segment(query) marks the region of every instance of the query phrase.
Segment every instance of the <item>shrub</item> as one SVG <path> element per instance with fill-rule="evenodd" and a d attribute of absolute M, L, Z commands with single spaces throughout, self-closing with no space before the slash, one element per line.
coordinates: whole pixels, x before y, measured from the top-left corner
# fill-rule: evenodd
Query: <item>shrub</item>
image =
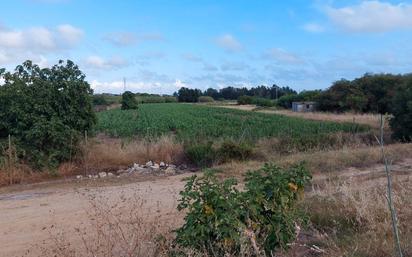
<path fill-rule="evenodd" d="M 135 97 L 135 96 L 136 95 L 129 91 L 127 91 L 122 94 L 121 107 L 122 110 L 134 109 L 138 109 L 138 103 Z"/>
<path fill-rule="evenodd" d="M 253 103 L 257 105 L 257 106 L 266 107 L 271 107 L 275 106 L 275 101 L 269 99 L 263 98 L 254 98 Z"/>
<path fill-rule="evenodd" d="M 189 160 L 196 165 L 200 167 L 207 167 L 213 164 L 217 159 L 217 152 L 213 147 L 213 143 L 211 142 L 207 142 L 209 143 L 198 143 L 190 145 L 185 147 L 185 153 Z"/>
<path fill-rule="evenodd" d="M 223 256 L 228 253 L 236 256 L 246 244 L 255 250 L 256 255 L 260 256 L 264 252 L 269 256 L 277 248 L 286 248 L 288 243 L 295 239 L 295 224 L 305 222 L 305 215 L 297 207 L 298 200 L 302 197 L 304 185 L 312 179 L 309 173 L 302 165 L 295 166 L 288 169 L 283 169 L 266 163 L 263 168 L 256 171 L 248 172 L 245 178 L 245 191 L 237 191 L 235 179 L 228 179 L 220 182 L 213 173 L 207 173 L 202 177 L 193 176 L 188 178 L 184 191 L 180 192 L 181 198 L 177 209 L 187 211 L 183 226 L 176 231 L 176 243 L 182 246 L 195 249 L 201 251 L 205 250 L 213 256 Z"/>
<path fill-rule="evenodd" d="M 172 96 L 165 96 L 167 97 L 163 97 L 165 98 L 165 102 L 168 103 L 176 103 L 177 102 L 177 98 Z"/>
<path fill-rule="evenodd" d="M 407 84 L 405 84 L 402 90 L 399 90 L 395 97 L 392 105 L 393 107 L 393 117 L 390 122 L 390 125 L 393 131 L 393 138 L 398 139 L 404 141 L 412 141 L 412 79 Z"/>
<path fill-rule="evenodd" d="M 219 158 L 222 162 L 225 162 L 234 159 L 241 160 L 245 160 L 251 157 L 253 150 L 251 146 L 244 142 L 238 143 L 235 142 L 230 140 L 225 140 L 222 144 L 218 150 L 218 154 Z"/>
<path fill-rule="evenodd" d="M 208 96 L 201 96 L 198 98 L 198 102 L 204 103 L 213 102 L 214 102 L 214 99 L 212 97 Z"/>
<path fill-rule="evenodd" d="M 253 104 L 253 97 L 245 95 L 241 96 L 240 96 L 237 101 L 238 104 L 241 105 L 246 105 Z"/>
<path fill-rule="evenodd" d="M 93 105 L 109 105 L 109 103 L 103 95 L 93 95 L 92 102 L 93 100 Z"/>
<path fill-rule="evenodd" d="M 10 134 L 16 143 L 16 148 L 19 152 L 19 157 L 25 159 L 28 163 L 37 168 L 45 166 L 57 166 L 60 162 L 68 159 L 77 149 L 77 142 L 85 130 L 90 130 L 96 121 L 91 101 L 92 90 L 85 80 L 85 76 L 73 62 L 68 60 L 67 62 L 60 61 L 51 68 L 42 69 L 28 60 L 17 67 L 14 73 L 0 71 L 0 76 L 4 77 L 4 84 L 0 88 L 0 139 L 5 138 Z"/>

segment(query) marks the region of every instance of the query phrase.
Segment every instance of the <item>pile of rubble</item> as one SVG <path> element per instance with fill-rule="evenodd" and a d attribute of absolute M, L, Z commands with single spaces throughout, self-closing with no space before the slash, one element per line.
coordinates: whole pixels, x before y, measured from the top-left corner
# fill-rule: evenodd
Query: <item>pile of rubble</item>
<path fill-rule="evenodd" d="M 85 177 L 81 175 L 76 176 L 77 180 L 78 179 L 88 178 L 93 179 L 111 177 L 119 177 L 126 176 L 134 174 L 159 175 L 174 175 L 184 173 L 188 171 L 193 171 L 192 169 L 188 169 L 188 167 L 184 164 L 177 166 L 172 164 L 168 164 L 163 162 L 157 163 L 150 161 L 143 165 L 135 163 L 131 167 L 127 169 L 123 169 L 119 170 L 114 173 L 108 172 L 100 172 L 96 175 L 89 175 Z"/>

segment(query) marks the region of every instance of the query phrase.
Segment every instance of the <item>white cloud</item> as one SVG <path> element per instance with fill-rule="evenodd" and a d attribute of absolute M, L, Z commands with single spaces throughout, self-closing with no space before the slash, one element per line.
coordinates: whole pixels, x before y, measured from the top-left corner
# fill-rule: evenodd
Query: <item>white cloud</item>
<path fill-rule="evenodd" d="M 324 32 L 325 29 L 324 28 L 322 25 L 315 23 L 308 23 L 304 25 L 302 26 L 304 27 L 302 27 L 305 31 L 313 33 L 319 33 Z"/>
<path fill-rule="evenodd" d="M 242 50 L 243 48 L 242 44 L 235 38 L 231 35 L 230 34 L 226 34 L 217 38 L 216 41 L 217 45 L 229 52 L 236 52 Z"/>
<path fill-rule="evenodd" d="M 356 32 L 385 32 L 400 29 L 412 29 L 412 5 L 403 3 L 393 4 L 387 2 L 373 1 L 364 1 L 359 4 L 340 8 L 328 7 L 325 9 L 328 16 L 335 24 L 345 31 Z"/>
<path fill-rule="evenodd" d="M 281 64 L 294 64 L 292 65 L 299 64 L 303 64 L 304 60 L 298 56 L 283 49 L 279 48 L 273 48 L 268 50 L 263 54 L 263 58 L 276 61 L 277 62 Z"/>
<path fill-rule="evenodd" d="M 56 48 L 57 44 L 56 40 L 54 36 L 50 30 L 43 27 L 34 27 L 36 28 L 31 28 L 25 32 L 26 46 L 27 47 L 30 45 L 41 50 L 52 50 Z"/>
<path fill-rule="evenodd" d="M 126 86 L 126 90 L 134 92 L 146 93 L 163 94 L 171 94 L 177 89 L 183 86 L 187 87 L 187 84 L 183 82 L 179 79 L 174 80 L 176 81 L 167 82 L 155 81 L 157 82 L 143 81 L 137 81 L 127 80 Z M 97 93 L 105 93 L 109 92 L 114 93 L 122 93 L 124 89 L 124 84 L 123 80 L 119 80 L 110 82 L 102 82 L 97 80 L 93 80 L 90 84 L 92 89 Z"/>
<path fill-rule="evenodd" d="M 242 71 L 247 69 L 251 67 L 250 66 L 242 62 L 226 62 L 221 65 L 221 70 L 224 71 Z"/>
<path fill-rule="evenodd" d="M 65 25 L 61 25 L 54 28 L 40 27 L 32 27 L 21 29 L 13 29 L 0 26 L 0 65 L 14 65 L 30 59 L 37 63 L 42 67 L 47 66 L 47 56 L 72 48 L 80 41 L 84 33 L 79 29 L 67 24 Z"/>
<path fill-rule="evenodd" d="M 141 42 L 152 41 L 163 41 L 165 40 L 162 34 L 156 33 L 151 33 L 137 34 L 130 32 L 114 32 L 106 35 L 105 35 L 103 39 L 116 46 L 120 47 L 131 46 Z"/>
<path fill-rule="evenodd" d="M 80 29 L 73 26 L 69 24 L 65 24 L 57 27 L 57 29 L 60 34 L 61 38 L 71 45 L 78 43 L 82 38 L 84 34 L 84 32 Z"/>
<path fill-rule="evenodd" d="M 181 55 L 182 58 L 187 61 L 200 63 L 203 62 L 203 59 L 200 57 L 190 53 L 185 53 Z"/>
<path fill-rule="evenodd" d="M 95 55 L 86 58 L 85 62 L 88 67 L 95 69 L 105 69 L 120 68 L 128 65 L 128 61 L 119 56 L 112 56 L 111 58 L 105 59 L 102 57 Z"/>
<path fill-rule="evenodd" d="M 188 85 L 184 82 L 180 81 L 182 80 L 177 79 L 174 84 L 174 86 L 176 89 L 180 89 L 182 87 L 188 87 Z"/>

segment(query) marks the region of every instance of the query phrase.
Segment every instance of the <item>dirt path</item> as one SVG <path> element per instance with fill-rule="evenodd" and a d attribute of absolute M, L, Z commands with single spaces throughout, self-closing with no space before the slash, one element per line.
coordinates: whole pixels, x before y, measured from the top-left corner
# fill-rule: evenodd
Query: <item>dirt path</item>
<path fill-rule="evenodd" d="M 146 200 L 145 205 L 141 208 L 147 210 L 156 205 L 161 210 L 167 211 L 175 208 L 177 196 L 184 184 L 181 180 L 185 177 L 192 174 L 185 174 L 176 176 L 158 178 L 154 180 L 131 183 L 125 185 L 117 186 L 106 185 L 102 187 L 94 187 L 90 188 L 86 183 L 84 186 L 72 185 L 66 185 L 63 189 L 50 185 L 43 189 L 32 189 L 19 192 L 7 193 L 0 194 L 0 257 L 25 256 L 40 256 L 40 253 L 31 247 L 41 244 L 50 237 L 48 230 L 52 224 L 57 224 L 62 230 L 69 231 L 73 231 L 73 228 L 81 226 L 85 222 L 86 212 L 88 206 L 88 198 L 83 194 L 96 194 L 110 200 L 115 201 L 124 196 L 127 197 L 137 193 L 141 198 Z"/>
<path fill-rule="evenodd" d="M 182 179 L 193 174 L 188 173 L 176 176 L 148 178 L 130 182 L 114 180 L 106 180 L 94 183 L 73 181 L 63 184 L 55 182 L 34 186 L 19 191 L 18 188 L 2 189 L 0 196 L 0 257 L 25 256 L 43 256 L 37 246 L 47 247 L 54 243 L 50 240 L 50 228 L 57 225 L 60 230 L 68 232 L 68 237 L 75 237 L 71 234 L 76 228 L 87 226 L 88 222 L 87 210 L 90 206 L 90 195 L 101 197 L 110 202 L 117 202 L 122 199 L 136 195 L 145 201 L 138 211 L 145 213 L 150 217 L 161 217 L 154 221 L 160 224 L 162 218 L 177 223 L 181 223 L 181 215 L 177 215 L 176 208 L 178 193 L 183 189 L 184 183 Z M 346 179 L 354 178 L 369 186 L 384 181 L 382 164 L 371 167 L 362 169 L 349 168 L 336 174 L 340 177 Z M 394 176 L 407 178 L 412 176 L 412 159 L 406 159 L 393 166 Z M 321 174 L 314 177 L 314 183 L 318 183 L 328 178 Z M 128 201 L 123 201 L 124 205 L 130 205 Z M 156 215 L 150 212 L 156 210 Z"/>

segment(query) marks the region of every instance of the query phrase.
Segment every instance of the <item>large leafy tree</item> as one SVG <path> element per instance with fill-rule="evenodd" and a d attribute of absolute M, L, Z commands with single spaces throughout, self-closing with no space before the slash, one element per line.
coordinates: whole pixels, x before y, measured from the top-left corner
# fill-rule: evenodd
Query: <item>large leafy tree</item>
<path fill-rule="evenodd" d="M 61 62 L 50 68 L 43 69 L 29 61 L 17 66 L 14 72 L 8 72 L 2 71 L 0 75 L 4 79 L 4 83 L 0 88 L 0 139 L 11 135 L 16 144 L 20 157 L 34 166 L 39 167 L 47 165 L 55 166 L 62 161 L 68 159 L 70 155 L 75 153 L 80 136 L 83 132 L 91 129 L 96 120 L 93 110 L 91 100 L 92 90 L 85 80 L 85 76 L 78 67 L 71 60 Z"/>

